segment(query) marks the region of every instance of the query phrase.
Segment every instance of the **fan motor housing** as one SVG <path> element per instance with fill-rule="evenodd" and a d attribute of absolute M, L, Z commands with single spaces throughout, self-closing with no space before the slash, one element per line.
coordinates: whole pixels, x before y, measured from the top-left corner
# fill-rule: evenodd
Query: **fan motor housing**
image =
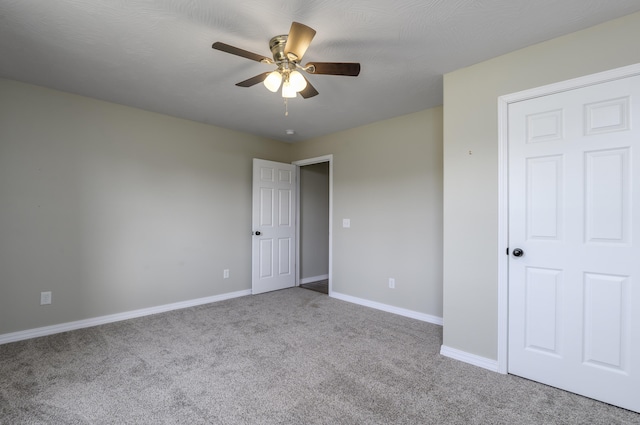
<path fill-rule="evenodd" d="M 275 62 L 279 63 L 287 61 L 289 60 L 284 52 L 285 46 L 289 35 L 279 35 L 274 37 L 270 40 L 269 45 L 271 51 Z"/>

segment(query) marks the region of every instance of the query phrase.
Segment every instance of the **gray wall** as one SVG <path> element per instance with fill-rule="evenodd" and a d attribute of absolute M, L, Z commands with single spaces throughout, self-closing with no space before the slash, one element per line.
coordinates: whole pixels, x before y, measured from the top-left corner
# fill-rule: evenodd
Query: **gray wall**
<path fill-rule="evenodd" d="M 499 96 L 577 77 L 640 62 L 640 12 L 598 26 L 539 44 L 466 68 L 444 75 L 444 345 L 491 359 L 497 359 L 497 315 L 498 239 L 498 149 L 497 100 Z"/>
<path fill-rule="evenodd" d="M 438 317 L 442 317 L 442 107 L 428 110 L 368 125 L 293 145 L 293 159 L 298 160 L 333 154 L 333 272 L 332 289 L 336 292 Z M 396 289 L 388 289 L 388 277 L 396 278 Z M 351 228 L 342 228 L 342 218 L 351 218 Z"/>
<path fill-rule="evenodd" d="M 306 165 L 300 168 L 300 278 L 302 279 L 328 275 L 329 271 L 329 162 Z"/>
<path fill-rule="evenodd" d="M 251 288 L 251 157 L 289 162 L 290 145 L 249 135 L 7 80 L 0 80 L 0 334 L 243 290 Z M 53 305 L 39 306 L 40 291 L 53 291 Z M 222 280 L 224 268 L 230 269 L 231 278 Z"/>

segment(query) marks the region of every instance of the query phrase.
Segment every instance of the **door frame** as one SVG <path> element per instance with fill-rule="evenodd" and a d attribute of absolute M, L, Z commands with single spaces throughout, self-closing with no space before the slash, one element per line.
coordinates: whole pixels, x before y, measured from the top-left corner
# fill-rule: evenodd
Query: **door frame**
<path fill-rule="evenodd" d="M 508 231 L 509 220 L 508 213 L 509 202 L 508 193 L 508 111 L 509 104 L 594 85 L 624 78 L 640 75 L 640 63 L 627 66 L 539 87 L 505 95 L 498 98 L 498 234 L 498 329 L 497 373 L 508 374 L 508 261 L 509 257 L 507 253 L 509 236 Z"/>
<path fill-rule="evenodd" d="M 328 173 L 329 183 L 329 225 L 328 270 L 328 295 L 332 297 L 332 266 L 333 262 L 332 258 L 333 210 L 333 154 L 295 161 L 291 163 L 296 166 L 297 181 L 296 188 L 297 193 L 296 218 L 296 239 L 295 243 L 296 255 L 296 268 L 295 272 L 296 286 L 300 286 L 300 167 L 315 164 L 328 162 L 329 168 Z"/>

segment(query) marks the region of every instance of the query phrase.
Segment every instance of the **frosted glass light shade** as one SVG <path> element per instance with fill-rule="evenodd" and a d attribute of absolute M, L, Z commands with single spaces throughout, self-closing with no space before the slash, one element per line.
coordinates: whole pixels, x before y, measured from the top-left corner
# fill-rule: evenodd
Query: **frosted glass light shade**
<path fill-rule="evenodd" d="M 299 92 L 305 89 L 307 85 L 307 81 L 306 80 L 300 72 L 296 71 L 292 71 L 289 76 L 289 81 L 291 85 L 296 92 Z"/>
<path fill-rule="evenodd" d="M 282 86 L 282 97 L 285 98 L 295 98 L 297 94 L 292 85 L 289 81 L 285 81 Z"/>
<path fill-rule="evenodd" d="M 282 81 L 282 75 L 277 71 L 273 71 L 268 75 L 264 81 L 264 84 L 266 88 L 272 92 L 276 92 L 279 88 Z"/>

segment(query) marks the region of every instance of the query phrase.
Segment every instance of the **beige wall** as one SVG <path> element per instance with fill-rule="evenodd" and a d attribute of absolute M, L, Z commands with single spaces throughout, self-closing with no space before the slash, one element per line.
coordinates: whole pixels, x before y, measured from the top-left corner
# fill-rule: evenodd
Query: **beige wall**
<path fill-rule="evenodd" d="M 310 278 L 327 275 L 329 271 L 329 162 L 324 162 L 300 167 L 300 199 L 299 203 L 300 231 L 299 239 L 300 247 L 300 280 Z"/>
<path fill-rule="evenodd" d="M 560 81 L 640 62 L 640 12 L 598 26 L 539 44 L 466 68 L 445 75 L 444 82 L 444 345 L 491 359 L 497 359 L 497 336 L 498 186 L 498 151 L 497 100 L 499 96 Z"/>
<path fill-rule="evenodd" d="M 7 80 L 0 80 L 0 334 L 243 290 L 250 289 L 251 227 L 251 157 L 289 162 L 290 145 L 223 129 Z M 53 305 L 39 306 L 40 291 L 53 291 Z M 230 269 L 231 279 L 222 279 L 224 268 Z"/>
<path fill-rule="evenodd" d="M 0 80 L 0 285 L 0 334 L 250 289 L 251 157 L 287 162 L 332 153 L 334 157 L 334 288 L 337 292 L 442 317 L 442 108 L 437 108 L 365 126 L 296 145 L 287 144 L 149 112 L 7 80 Z M 39 296 L 42 291 L 53 291 L 53 305 L 39 306 Z M 352 229 L 339 228 L 342 218 L 352 218 Z M 388 289 L 387 278 L 397 279 L 397 290 Z M 224 268 L 231 270 L 231 279 L 221 279 Z"/>
<path fill-rule="evenodd" d="M 498 186 L 497 97 L 505 94 L 639 62 L 640 14 L 636 14 L 508 54 L 444 76 L 444 108 L 434 108 L 292 145 L 11 81 L 0 80 L 0 334 L 241 290 L 250 289 L 251 157 L 287 162 L 334 154 L 333 291 L 438 317 L 445 316 L 444 345 L 494 360 L 497 356 L 497 190 Z M 53 291 L 53 305 L 39 307 L 40 291 Z M 388 277 L 396 278 L 396 290 L 388 289 Z M 231 269 L 231 279 L 222 280 L 222 269 Z M 341 219 L 350 217 L 352 226 L 344 230 Z"/>
<path fill-rule="evenodd" d="M 332 288 L 335 292 L 439 317 L 442 311 L 442 107 L 428 110 L 376 123 L 293 145 L 293 159 L 298 160 L 333 154 L 333 273 Z M 388 277 L 396 278 L 396 289 L 388 289 Z M 343 217 L 351 219 L 351 228 L 342 228 Z"/>

